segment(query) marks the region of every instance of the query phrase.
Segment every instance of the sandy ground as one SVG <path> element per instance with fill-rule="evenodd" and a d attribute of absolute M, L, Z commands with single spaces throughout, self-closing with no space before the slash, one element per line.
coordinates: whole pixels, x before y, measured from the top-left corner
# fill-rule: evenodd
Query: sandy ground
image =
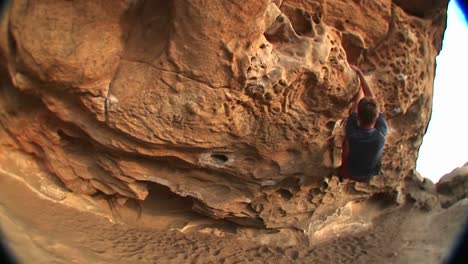
<path fill-rule="evenodd" d="M 350 204 L 338 212 L 317 233 L 295 236 L 288 232 L 270 232 L 242 228 L 227 222 L 212 220 L 190 211 L 190 202 L 171 193 L 161 186 L 152 186 L 150 197 L 140 206 L 132 202 L 122 205 L 117 201 L 111 201 L 102 197 L 87 197 L 69 193 L 51 176 L 46 174 L 28 156 L 18 153 L 11 153 L 0 156 L 0 227 L 10 247 L 21 263 L 440 263 L 451 246 L 467 212 L 468 200 L 463 200 L 448 209 L 437 209 L 427 212 L 408 206 L 401 207 L 380 200 Z"/>

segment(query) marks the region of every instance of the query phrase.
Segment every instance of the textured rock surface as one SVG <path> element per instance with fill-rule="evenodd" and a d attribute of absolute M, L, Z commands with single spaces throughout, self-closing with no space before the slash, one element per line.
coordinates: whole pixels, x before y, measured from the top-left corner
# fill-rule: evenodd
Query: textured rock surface
<path fill-rule="evenodd" d="M 444 257 L 448 255 L 465 221 L 468 199 L 460 201 L 446 209 L 439 208 L 429 211 L 422 211 L 409 204 L 400 207 L 384 193 L 365 201 L 351 202 L 320 223 L 314 232 L 303 232 L 292 229 L 271 230 L 244 227 L 220 220 L 210 219 L 190 211 L 190 204 L 181 202 L 184 198 L 178 197 L 163 186 L 149 184 L 150 194 L 142 203 L 140 214 L 135 211 L 134 203 L 128 203 L 123 206 L 117 202 L 110 206 L 105 199 L 74 194 L 47 181 L 47 176 L 30 156 L 13 150 L 8 156 L 14 157 L 8 161 L 0 154 L 0 228 L 20 263 L 189 263 L 315 263 L 319 264 L 372 263 L 441 263 Z M 32 179 L 43 179 L 40 185 L 30 184 Z M 55 189 L 53 197 L 42 189 Z M 426 193 L 415 188 L 415 193 Z M 50 179 L 59 180 L 51 175 Z"/>
<path fill-rule="evenodd" d="M 464 166 L 455 169 L 451 172 L 443 176 L 440 180 L 436 185 L 437 192 L 438 192 L 441 205 L 445 208 L 450 206 L 462 199 L 466 198 L 468 194 L 468 162 Z"/>
<path fill-rule="evenodd" d="M 3 152 L 15 148 L 34 155 L 73 192 L 92 195 L 97 193 L 144 200 L 148 194 L 148 181 L 164 185 L 176 194 L 194 199 L 196 210 L 216 218 L 224 218 L 238 223 L 273 228 L 292 227 L 305 230 L 351 200 L 365 198 L 379 192 L 398 193 L 405 178 L 413 176 L 418 149 L 430 117 L 435 58 L 440 49 L 445 23 L 447 1 L 441 0 L 422 5 L 390 0 L 362 1 L 287 0 L 283 1 L 110 1 L 52 1 L 16 0 L 1 23 L 2 85 L 0 92 L 0 125 L 11 142 L 1 146 Z M 358 89 L 358 80 L 348 63 L 357 64 L 364 70 L 378 97 L 391 129 L 383 162 L 383 177 L 376 178 L 368 185 L 350 183 L 338 184 L 336 177 L 330 177 L 340 161 L 343 121 Z"/>

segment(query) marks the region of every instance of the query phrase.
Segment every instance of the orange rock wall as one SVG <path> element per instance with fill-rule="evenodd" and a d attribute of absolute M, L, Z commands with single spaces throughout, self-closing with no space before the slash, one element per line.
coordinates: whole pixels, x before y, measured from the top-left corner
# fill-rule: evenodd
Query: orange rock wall
<path fill-rule="evenodd" d="M 223 218 L 242 224 L 274 228 L 291 227 L 305 230 L 350 200 L 368 197 L 374 193 L 398 191 L 401 181 L 413 174 L 418 150 L 430 117 L 435 64 L 435 58 L 440 49 L 445 26 L 447 1 L 418 1 L 364 0 L 206 1 L 198 0 L 148 1 L 140 0 L 60 1 L 15 0 L 3 18 L 0 33 L 2 76 L 0 99 L 2 136 L 13 139 L 13 144 L 1 144 L 1 150 L 20 149 L 35 156 L 44 167 L 59 178 L 72 191 L 90 195 L 101 193 L 143 200 L 148 195 L 147 182 L 155 182 L 166 186 L 179 195 L 194 198 L 194 209 L 216 218 Z M 361 66 L 377 96 L 390 127 L 383 163 L 383 176 L 364 186 L 352 183 L 338 184 L 332 173 L 340 163 L 343 124 L 359 86 L 356 75 L 349 63 Z"/>

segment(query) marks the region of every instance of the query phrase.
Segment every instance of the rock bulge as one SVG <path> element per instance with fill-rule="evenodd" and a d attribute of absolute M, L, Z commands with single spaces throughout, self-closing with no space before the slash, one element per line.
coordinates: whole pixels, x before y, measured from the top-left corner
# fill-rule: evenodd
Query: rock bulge
<path fill-rule="evenodd" d="M 396 193 L 406 177 L 413 177 L 418 149 L 430 118 L 435 61 L 444 32 L 447 1 L 431 1 L 431 5 L 414 5 L 401 1 L 286 0 L 282 1 L 203 1 L 199 0 L 149 1 L 138 0 L 64 1 L 17 0 L 12 2 L 1 24 L 1 60 L 2 84 L 0 92 L 0 119 L 2 137 L 12 138 L 12 143 L 1 145 L 2 151 L 14 148 L 35 155 L 44 168 L 57 176 L 70 191 L 90 195 L 98 194 L 143 200 L 148 196 L 147 182 L 153 182 L 169 187 L 172 192 L 193 199 L 195 210 L 216 218 L 222 218 L 245 225 L 273 228 L 292 228 L 307 230 L 351 200 L 367 198 L 376 193 Z M 381 107 L 388 119 L 391 130 L 385 151 L 383 174 L 364 186 L 348 182 L 339 184 L 333 174 L 340 161 L 343 124 L 360 83 L 349 64 L 359 64 L 377 94 Z"/>

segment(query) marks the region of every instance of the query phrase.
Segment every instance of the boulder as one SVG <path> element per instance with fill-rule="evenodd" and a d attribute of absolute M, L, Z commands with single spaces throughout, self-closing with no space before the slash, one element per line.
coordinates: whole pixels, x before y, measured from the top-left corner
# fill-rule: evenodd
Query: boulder
<path fill-rule="evenodd" d="M 2 82 L 0 92 L 0 126 L 15 143 L 11 146 L 0 146 L 2 154 L 13 148 L 34 155 L 44 168 L 54 174 L 72 191 L 88 195 L 99 194 L 143 200 L 148 196 L 148 181 L 167 186 L 171 191 L 194 201 L 194 209 L 214 218 L 222 218 L 245 225 L 304 230 L 350 201 L 369 197 L 377 193 L 394 192 L 412 171 L 431 113 L 435 58 L 440 50 L 445 27 L 447 0 L 433 1 L 437 5 L 418 5 L 418 13 L 431 14 L 423 16 L 407 12 L 412 6 L 389 0 L 363 1 L 322 0 L 246 1 L 237 0 L 209 1 L 194 0 L 160 1 L 127 0 L 61 1 L 14 0 L 1 22 L 0 58 Z M 383 159 L 383 175 L 364 185 L 351 182 L 339 183 L 333 173 L 340 164 L 343 124 L 359 86 L 358 78 L 349 64 L 355 64 L 362 68 L 388 120 L 390 129 Z"/>
<path fill-rule="evenodd" d="M 467 197 L 468 197 L 468 162 L 463 166 L 455 169 L 451 172 L 443 176 L 436 185 L 436 188 L 439 195 L 439 199 L 442 207 L 446 208 Z"/>

